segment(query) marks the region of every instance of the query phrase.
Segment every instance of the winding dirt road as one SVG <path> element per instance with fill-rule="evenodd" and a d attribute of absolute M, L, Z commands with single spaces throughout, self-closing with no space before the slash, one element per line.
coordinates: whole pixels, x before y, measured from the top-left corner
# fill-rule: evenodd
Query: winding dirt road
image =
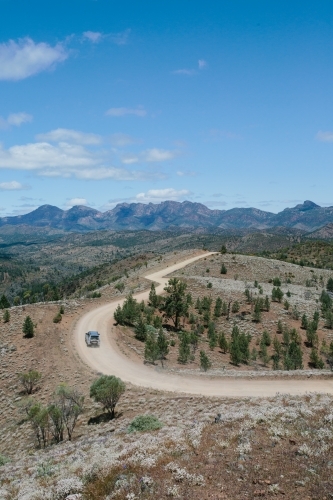
<path fill-rule="evenodd" d="M 116 333 L 114 325 L 113 315 L 118 304 L 123 304 L 124 298 L 99 307 L 87 313 L 81 317 L 76 326 L 74 334 L 76 348 L 81 358 L 93 369 L 104 374 L 119 376 L 124 381 L 135 385 L 159 390 L 208 396 L 219 396 L 236 398 L 243 397 L 268 397 L 273 396 L 277 393 L 283 393 L 296 395 L 311 392 L 329 393 L 333 395 L 333 380 L 317 379 L 306 379 L 298 380 L 294 379 L 266 380 L 237 379 L 185 376 L 166 373 L 151 366 L 135 362 L 124 355 L 119 349 L 115 340 Z M 168 280 L 165 276 L 199 259 L 212 255 L 215 252 L 209 252 L 185 260 L 148 275 L 144 277 L 159 284 L 155 287 L 157 292 L 161 294 Z M 88 348 L 85 343 L 85 332 L 90 330 L 98 330 L 101 336 L 101 348 Z M 149 291 L 145 291 L 134 296 L 139 301 L 148 299 Z"/>

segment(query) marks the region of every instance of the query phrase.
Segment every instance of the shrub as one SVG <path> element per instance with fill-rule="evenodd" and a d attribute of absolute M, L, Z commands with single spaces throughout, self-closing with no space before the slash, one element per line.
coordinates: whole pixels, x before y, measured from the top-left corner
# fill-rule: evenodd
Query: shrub
<path fill-rule="evenodd" d="M 280 278 L 276 277 L 274 277 L 272 282 L 273 284 L 273 286 L 279 287 L 281 286 L 281 282 Z"/>
<path fill-rule="evenodd" d="M 129 433 L 134 432 L 144 432 L 148 431 L 157 430 L 163 427 L 162 421 L 161 423 L 158 418 L 152 415 L 141 415 L 136 417 L 135 417 L 133 421 L 129 424 L 128 431 Z"/>
<path fill-rule="evenodd" d="M 23 373 L 19 373 L 18 376 L 19 380 L 24 388 L 25 392 L 30 395 L 37 387 L 42 377 L 41 373 L 35 370 L 30 370 L 29 372 Z"/>
<path fill-rule="evenodd" d="M 125 288 L 125 284 L 122 282 L 120 282 L 116 284 L 115 287 L 121 294 L 123 292 Z"/>
<path fill-rule="evenodd" d="M 0 455 L 0 467 L 4 465 L 9 462 L 9 459 L 5 456 L 1 454 Z"/>
<path fill-rule="evenodd" d="M 94 399 L 97 402 L 102 404 L 104 408 L 109 412 L 112 418 L 114 418 L 115 412 L 115 407 L 119 400 L 121 396 L 125 391 L 126 387 L 124 383 L 121 379 L 114 376 L 103 375 L 99 378 L 91 385 L 90 390 L 90 397 Z"/>
<path fill-rule="evenodd" d="M 65 312 L 64 305 L 61 305 L 60 308 L 59 313 L 63 315 Z"/>
<path fill-rule="evenodd" d="M 53 319 L 53 323 L 60 323 L 62 319 L 62 316 L 60 312 L 59 311 Z"/>

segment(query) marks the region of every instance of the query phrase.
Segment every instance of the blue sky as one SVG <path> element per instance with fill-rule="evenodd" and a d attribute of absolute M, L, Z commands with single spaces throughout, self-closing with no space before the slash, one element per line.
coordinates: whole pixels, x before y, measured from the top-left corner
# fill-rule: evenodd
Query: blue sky
<path fill-rule="evenodd" d="M 218 209 L 252 206 L 275 212 L 309 198 L 322 206 L 333 205 L 332 185 L 333 119 L 332 85 L 333 81 L 333 3 L 326 1 L 209 1 L 165 0 L 153 1 L 71 0 L 52 2 L 29 0 L 0 0 L 0 216 L 26 213 L 46 202 L 66 209 L 76 204 L 85 204 L 104 211 L 113 208 L 118 202 L 159 202 L 167 199 L 196 201 Z"/>

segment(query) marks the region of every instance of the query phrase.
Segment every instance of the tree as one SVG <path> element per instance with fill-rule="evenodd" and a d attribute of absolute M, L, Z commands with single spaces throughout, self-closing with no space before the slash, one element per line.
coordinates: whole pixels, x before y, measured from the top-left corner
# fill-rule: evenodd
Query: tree
<path fill-rule="evenodd" d="M 145 360 L 153 364 L 155 363 L 159 356 L 158 348 L 155 334 L 153 332 L 149 332 L 146 337 L 144 355 Z"/>
<path fill-rule="evenodd" d="M 220 253 L 222 254 L 226 254 L 227 252 L 226 246 L 224 245 L 222 245 L 221 248 Z"/>
<path fill-rule="evenodd" d="M 33 338 L 34 336 L 34 325 L 30 317 L 31 316 L 27 316 L 24 321 L 22 330 L 26 338 Z"/>
<path fill-rule="evenodd" d="M 255 302 L 254 311 L 252 317 L 253 317 L 253 321 L 257 322 L 257 323 L 261 322 L 262 316 L 260 306 L 260 304 L 258 300 Z"/>
<path fill-rule="evenodd" d="M 306 314 L 304 313 L 301 319 L 301 328 L 305 330 L 306 330 L 308 326 L 308 320 Z"/>
<path fill-rule="evenodd" d="M 28 419 L 31 423 L 39 448 L 43 445 L 44 449 L 47 446 L 49 437 L 49 416 L 48 409 L 44 407 L 40 402 L 36 403 L 30 400 L 25 408 L 27 415 Z"/>
<path fill-rule="evenodd" d="M 281 320 L 278 320 L 277 327 L 277 333 L 279 333 L 279 334 L 283 333 L 284 327 L 283 329 L 283 324 Z"/>
<path fill-rule="evenodd" d="M 247 299 L 247 302 L 250 304 L 252 301 L 252 294 L 248 288 L 246 288 L 244 292 L 245 295 Z"/>
<path fill-rule="evenodd" d="M 279 287 L 281 286 L 281 282 L 280 278 L 276 277 L 273 280 L 273 286 Z"/>
<path fill-rule="evenodd" d="M 311 321 L 310 323 L 309 321 L 306 331 L 306 335 L 307 341 L 310 347 L 314 347 L 314 345 L 318 342 L 318 338 L 316 332 L 317 331 L 316 324 L 315 322 Z"/>
<path fill-rule="evenodd" d="M 78 417 L 83 411 L 84 396 L 76 389 L 70 387 L 65 384 L 61 384 L 56 390 L 55 397 L 55 401 L 54 405 L 60 410 L 63 423 L 66 428 L 69 441 L 71 441 L 74 429 L 76 425 Z"/>
<path fill-rule="evenodd" d="M 207 355 L 204 351 L 200 351 L 200 365 L 201 369 L 205 371 L 205 372 L 211 367 L 211 363 Z"/>
<path fill-rule="evenodd" d="M 217 318 L 221 316 L 222 312 L 222 299 L 219 297 L 218 296 L 215 303 L 214 312 L 214 317 Z"/>
<path fill-rule="evenodd" d="M 270 309 L 270 301 L 268 295 L 266 295 L 264 303 L 264 304 L 265 309 L 268 313 Z"/>
<path fill-rule="evenodd" d="M 101 403 L 108 412 L 113 419 L 115 415 L 115 408 L 120 398 L 125 391 L 126 387 L 124 383 L 121 379 L 114 376 L 103 375 L 94 382 L 93 383 L 90 388 L 90 397 L 94 399 L 96 402 Z"/>
<path fill-rule="evenodd" d="M 8 323 L 10 320 L 10 313 L 8 309 L 5 309 L 3 316 L 3 319 L 4 323 Z"/>
<path fill-rule="evenodd" d="M 266 346 L 270 346 L 271 344 L 271 338 L 269 332 L 267 330 L 263 330 L 265 331 L 263 332 L 261 342 L 263 342 Z"/>
<path fill-rule="evenodd" d="M 283 294 L 282 290 L 278 287 L 272 289 L 272 300 L 274 301 L 281 302 L 282 299 L 284 294 Z"/>
<path fill-rule="evenodd" d="M 315 369 L 323 369 L 325 365 L 323 359 L 319 356 L 318 351 L 316 348 L 312 348 L 310 356 L 310 361 L 312 365 Z"/>
<path fill-rule="evenodd" d="M 327 311 L 325 315 L 325 326 L 329 329 L 333 329 L 333 312 L 331 311 Z"/>
<path fill-rule="evenodd" d="M 331 277 L 330 277 L 327 282 L 327 286 L 326 287 L 327 291 L 333 292 L 333 278 Z"/>
<path fill-rule="evenodd" d="M 181 332 L 180 337 L 179 347 L 178 358 L 178 362 L 183 364 L 187 363 L 190 357 L 190 346 L 189 337 L 187 333 L 188 332 Z"/>
<path fill-rule="evenodd" d="M 270 358 L 267 351 L 267 346 L 265 342 L 261 341 L 260 345 L 260 349 L 259 354 L 260 358 L 264 364 L 266 367 L 268 363 L 270 359 Z"/>
<path fill-rule="evenodd" d="M 136 338 L 144 343 L 147 337 L 147 326 L 142 316 L 140 316 L 135 326 L 135 338 Z"/>
<path fill-rule="evenodd" d="M 284 357 L 284 368 L 287 370 L 291 370 L 302 369 L 303 367 L 302 358 L 303 356 L 302 351 L 299 345 L 294 341 L 290 342 L 290 343 L 285 350 Z"/>
<path fill-rule="evenodd" d="M 228 314 L 228 305 L 227 303 L 223 301 L 222 306 L 222 316 L 227 316 Z"/>
<path fill-rule="evenodd" d="M 0 309 L 5 309 L 10 308 L 10 304 L 6 296 L 3 294 L 0 299 Z"/>
<path fill-rule="evenodd" d="M 158 305 L 158 297 L 156 293 L 156 290 L 155 285 L 156 284 L 152 283 L 149 295 L 149 304 L 154 308 L 156 308 Z"/>
<path fill-rule="evenodd" d="M 240 308 L 239 302 L 237 301 L 235 301 L 232 305 L 232 313 L 236 313 L 239 312 Z"/>
<path fill-rule="evenodd" d="M 179 327 L 180 318 L 186 315 L 188 310 L 188 299 L 185 295 L 185 291 L 187 287 L 186 283 L 177 278 L 170 278 L 167 285 L 164 289 L 168 294 L 165 299 L 163 304 L 162 309 L 167 319 L 172 319 L 176 330 L 178 331 Z"/>
<path fill-rule="evenodd" d="M 120 307 L 119 303 L 114 313 L 114 318 L 117 324 L 123 325 L 123 314 L 121 306 Z"/>
<path fill-rule="evenodd" d="M 162 328 L 160 328 L 158 333 L 157 340 L 158 356 L 161 361 L 163 367 L 163 361 L 169 352 L 169 344 Z"/>
<path fill-rule="evenodd" d="M 223 331 L 222 331 L 218 338 L 218 343 L 220 348 L 223 352 L 225 354 L 227 352 L 228 348 L 228 342 Z"/>
<path fill-rule="evenodd" d="M 224 263 L 223 263 L 221 267 L 220 273 L 224 275 L 227 274 L 227 269 Z"/>
<path fill-rule="evenodd" d="M 18 373 L 18 376 L 19 380 L 23 387 L 25 391 L 28 395 L 31 395 L 33 391 L 37 388 L 40 381 L 42 377 L 41 373 L 35 370 L 31 370 L 28 372 L 22 373 Z"/>
<path fill-rule="evenodd" d="M 232 363 L 237 366 L 239 365 L 242 359 L 242 353 L 240 347 L 240 335 L 238 327 L 235 325 L 233 328 L 231 336 L 231 341 L 229 346 L 230 358 Z"/>

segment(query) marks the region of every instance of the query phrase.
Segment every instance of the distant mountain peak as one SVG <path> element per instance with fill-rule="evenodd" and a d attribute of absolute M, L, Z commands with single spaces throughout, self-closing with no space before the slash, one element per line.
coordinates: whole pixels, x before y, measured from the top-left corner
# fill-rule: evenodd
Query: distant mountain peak
<path fill-rule="evenodd" d="M 297 228 L 303 231 L 313 231 L 333 222 L 333 207 L 322 207 L 309 200 L 292 208 L 287 208 L 277 214 L 260 210 L 256 208 L 235 208 L 228 210 L 211 209 L 201 203 L 189 201 L 177 202 L 170 199 L 159 203 L 122 203 L 110 210 L 103 213 L 93 208 L 80 205 L 64 210 L 51 205 L 44 205 L 25 215 L 0 218 L 0 226 L 24 224 L 31 227 L 46 227 L 68 231 L 75 231 L 82 232 L 94 230 L 162 230 L 173 228 L 182 228 L 192 230 L 203 228 L 213 230 L 214 228 L 235 230 L 244 228 L 258 230 L 279 227 Z"/>
<path fill-rule="evenodd" d="M 316 208 L 320 208 L 320 206 L 313 202 L 309 200 L 305 200 L 304 203 L 296 205 L 294 208 L 295 209 L 302 211 L 312 210 L 312 209 Z"/>

